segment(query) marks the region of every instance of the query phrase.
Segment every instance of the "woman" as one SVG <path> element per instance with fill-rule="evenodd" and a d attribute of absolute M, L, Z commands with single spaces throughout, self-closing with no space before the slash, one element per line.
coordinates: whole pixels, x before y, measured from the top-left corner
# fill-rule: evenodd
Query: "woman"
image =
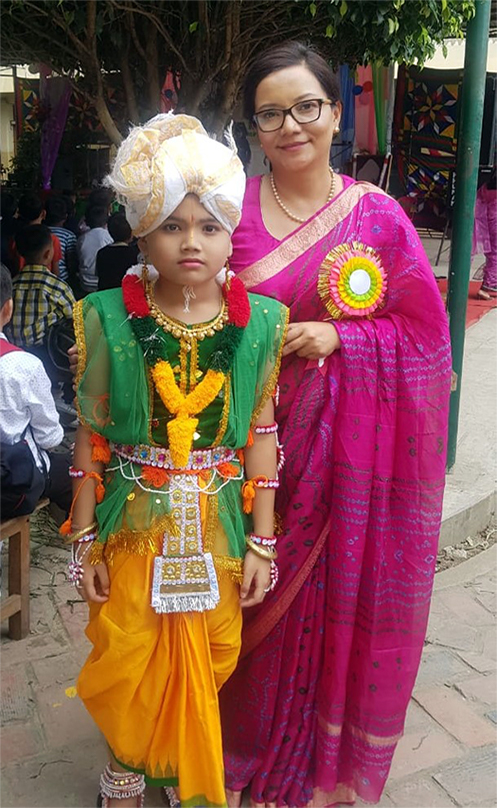
<path fill-rule="evenodd" d="M 274 297 L 290 307 L 290 325 L 280 377 L 280 399 L 277 417 L 286 457 L 276 504 L 284 526 L 278 543 L 280 584 L 266 599 L 263 612 L 256 607 L 246 615 L 242 651 L 238 668 L 221 693 L 229 805 L 240 805 L 240 791 L 250 783 L 253 804 L 301 806 L 353 802 L 356 796 L 375 803 L 381 796 L 415 679 L 425 634 L 441 518 L 450 373 L 449 339 L 445 311 L 419 238 L 397 203 L 373 186 L 334 175 L 328 165 L 332 137 L 338 130 L 341 109 L 335 78 L 322 58 L 299 43 L 291 42 L 269 50 L 256 60 L 245 81 L 246 118 L 253 119 L 273 174 L 249 180 L 241 223 L 233 238 L 234 254 L 230 264 L 251 291 Z"/>
<path fill-rule="evenodd" d="M 491 300 L 497 297 L 497 206 L 496 169 L 495 164 L 488 181 L 481 186 L 477 194 L 475 210 L 475 218 L 473 240 L 473 253 L 484 253 L 485 261 L 481 268 L 483 275 L 482 285 L 478 292 L 478 298 L 485 300 Z"/>

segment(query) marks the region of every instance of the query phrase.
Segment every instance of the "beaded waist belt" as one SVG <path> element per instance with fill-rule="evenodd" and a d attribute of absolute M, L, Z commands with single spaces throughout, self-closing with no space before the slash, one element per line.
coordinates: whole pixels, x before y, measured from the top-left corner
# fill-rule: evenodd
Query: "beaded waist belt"
<path fill-rule="evenodd" d="M 185 468 L 178 469 L 173 463 L 170 452 L 165 448 L 140 444 L 135 446 L 111 443 L 111 450 L 119 457 L 137 464 L 151 466 L 173 471 L 169 484 L 170 515 L 172 519 L 171 529 L 164 532 L 162 542 L 162 553 L 154 559 L 151 599 L 151 606 L 158 613 L 199 612 L 214 609 L 218 604 L 220 599 L 218 583 L 212 553 L 204 552 L 200 502 L 200 492 L 197 475 L 192 472 L 215 468 L 220 465 L 237 459 L 236 451 L 223 447 L 191 451 Z"/>
<path fill-rule="evenodd" d="M 170 451 L 160 446 L 151 446 L 143 444 L 131 445 L 120 444 L 110 442 L 110 448 L 118 456 L 134 463 L 161 468 L 168 470 L 175 470 L 176 468 L 172 460 Z M 190 452 L 188 462 L 184 470 L 192 471 L 212 468 L 223 463 L 230 462 L 236 459 L 236 451 L 222 446 L 210 449 L 196 450 Z"/>

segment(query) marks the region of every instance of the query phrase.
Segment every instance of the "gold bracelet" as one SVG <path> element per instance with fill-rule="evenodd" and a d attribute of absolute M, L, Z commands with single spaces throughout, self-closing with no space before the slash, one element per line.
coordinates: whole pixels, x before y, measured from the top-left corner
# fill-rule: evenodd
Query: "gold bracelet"
<path fill-rule="evenodd" d="M 246 538 L 246 544 L 249 549 L 257 555 L 265 560 L 273 561 L 277 559 L 278 555 L 277 551 L 275 549 L 258 545 L 253 542 L 248 538 Z"/>
<path fill-rule="evenodd" d="M 65 542 L 67 544 L 71 544 L 77 541 L 82 537 L 87 534 L 93 531 L 97 526 L 97 522 L 93 521 L 91 524 L 86 527 L 71 533 L 66 539 Z"/>

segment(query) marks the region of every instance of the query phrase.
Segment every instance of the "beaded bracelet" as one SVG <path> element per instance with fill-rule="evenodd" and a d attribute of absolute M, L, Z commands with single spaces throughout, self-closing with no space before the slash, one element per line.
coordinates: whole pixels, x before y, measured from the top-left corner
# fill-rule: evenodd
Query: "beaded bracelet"
<path fill-rule="evenodd" d="M 241 491 L 242 495 L 243 509 L 244 513 L 251 513 L 253 509 L 253 502 L 257 488 L 276 489 L 279 487 L 279 481 L 276 479 L 268 479 L 266 476 L 260 475 L 246 481 L 242 486 Z"/>
<path fill-rule="evenodd" d="M 272 434 L 278 432 L 278 425 L 275 421 L 273 424 L 265 426 L 262 425 L 253 427 L 256 434 Z"/>
<path fill-rule="evenodd" d="M 246 539 L 246 544 L 249 549 L 253 551 L 256 555 L 265 560 L 275 560 L 278 556 L 276 549 L 273 547 L 264 547 L 260 545 L 253 543 L 248 536 Z"/>
<path fill-rule="evenodd" d="M 252 478 L 252 482 L 256 488 L 271 488 L 275 489 L 279 488 L 279 483 L 278 479 L 270 479 L 261 476 L 259 477 Z"/>
<path fill-rule="evenodd" d="M 67 575 L 70 582 L 77 586 L 80 584 L 83 576 L 84 570 L 82 563 L 83 560 L 88 553 L 91 547 L 91 542 L 89 542 L 79 554 L 78 551 L 80 549 L 81 545 L 72 544 L 72 555 L 71 560 L 68 565 L 68 570 Z"/>
<path fill-rule="evenodd" d="M 82 478 L 88 473 L 81 469 L 77 469 L 73 466 L 72 465 L 69 469 L 69 476 L 72 478 Z"/>
<path fill-rule="evenodd" d="M 248 538 L 253 542 L 258 545 L 260 545 L 272 547 L 276 545 L 277 541 L 276 537 L 274 536 L 270 538 L 266 537 L 259 536 L 253 533 L 250 533 Z"/>
<path fill-rule="evenodd" d="M 270 567 L 270 583 L 269 587 L 265 588 L 264 591 L 266 594 L 271 591 L 275 588 L 278 582 L 279 576 L 279 571 L 276 562 L 272 559 Z"/>

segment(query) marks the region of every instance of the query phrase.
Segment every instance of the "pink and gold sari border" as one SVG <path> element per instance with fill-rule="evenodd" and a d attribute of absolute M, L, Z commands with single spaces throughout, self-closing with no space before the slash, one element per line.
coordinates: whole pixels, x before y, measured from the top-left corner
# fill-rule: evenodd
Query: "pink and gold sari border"
<path fill-rule="evenodd" d="M 349 733 L 370 745 L 378 747 L 394 746 L 399 741 L 403 734 L 402 731 L 391 736 L 380 736 L 369 733 L 347 722 L 344 724 L 334 724 L 327 721 L 323 716 L 319 715 L 317 721 L 326 734 L 335 737 L 341 735 L 345 724 Z"/>
<path fill-rule="evenodd" d="M 369 193 L 386 194 L 381 189 L 366 182 L 356 182 L 348 187 L 319 214 L 309 221 L 281 243 L 270 253 L 263 258 L 241 271 L 238 276 L 247 288 L 252 288 L 270 279 L 279 273 L 314 244 L 316 244 L 349 215 L 362 197 Z"/>

